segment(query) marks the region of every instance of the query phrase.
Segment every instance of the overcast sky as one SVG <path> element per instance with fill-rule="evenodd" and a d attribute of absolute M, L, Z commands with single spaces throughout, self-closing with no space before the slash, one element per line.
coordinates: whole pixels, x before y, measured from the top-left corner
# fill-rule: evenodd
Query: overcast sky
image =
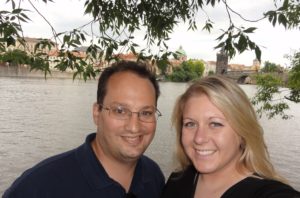
<path fill-rule="evenodd" d="M 221 33 L 220 29 L 225 29 L 228 24 L 228 18 L 223 6 L 218 6 L 212 9 L 205 10 L 214 22 L 215 31 L 208 33 L 200 30 L 203 25 L 204 17 L 203 13 L 199 13 L 199 32 L 187 31 L 187 26 L 180 24 L 174 31 L 168 44 L 171 50 L 177 50 L 181 45 L 187 54 L 188 58 L 202 59 L 206 61 L 215 61 L 217 51 L 213 49 L 217 44 L 216 39 Z M 258 27 L 255 33 L 249 37 L 261 47 L 262 53 L 262 62 L 267 60 L 284 66 L 288 66 L 289 62 L 283 55 L 288 54 L 300 49 L 300 30 L 290 30 L 286 31 L 283 27 L 278 27 L 274 28 L 270 23 L 266 21 L 252 24 L 248 24 L 235 17 L 233 21 L 246 27 L 253 26 Z M 49 2 L 46 4 L 41 1 L 31 0 L 40 11 L 49 21 L 58 32 L 71 30 L 84 24 L 91 20 L 91 17 L 82 15 L 84 11 L 83 6 L 86 0 L 57 0 L 53 3 Z M 262 13 L 273 8 L 273 0 L 261 0 L 257 1 L 249 0 L 228 0 L 229 5 L 235 10 L 243 15 L 246 19 L 257 19 L 262 17 Z M 33 11 L 27 14 L 33 20 L 29 23 L 23 25 L 24 29 L 24 36 L 33 37 L 40 37 L 51 38 L 51 30 L 45 21 L 34 12 L 30 4 L 26 1 L 21 1 L 22 6 Z M 241 64 L 250 65 L 255 57 L 254 52 L 246 52 L 241 55 L 237 55 L 229 62 Z M 5 1 L 1 0 L 1 10 L 9 7 L 3 4 Z M 140 39 L 144 36 L 140 34 Z"/>

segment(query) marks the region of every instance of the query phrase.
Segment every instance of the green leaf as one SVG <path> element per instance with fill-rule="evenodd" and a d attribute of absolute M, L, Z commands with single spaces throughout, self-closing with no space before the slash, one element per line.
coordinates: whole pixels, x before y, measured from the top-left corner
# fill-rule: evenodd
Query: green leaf
<path fill-rule="evenodd" d="M 240 53 L 241 53 L 246 50 L 248 45 L 247 42 L 248 40 L 242 33 L 239 38 L 239 40 L 237 46 L 238 49 Z"/>
<path fill-rule="evenodd" d="M 223 34 L 219 36 L 216 40 L 222 40 L 223 38 L 226 34 L 224 32 Z"/>
<path fill-rule="evenodd" d="M 259 47 L 257 46 L 256 45 L 255 50 L 256 57 L 261 63 L 261 51 Z"/>
<path fill-rule="evenodd" d="M 286 29 L 287 27 L 287 20 L 285 16 L 283 15 L 285 14 L 281 14 L 278 16 L 278 20 L 279 24 L 285 25 L 284 26 Z"/>
<path fill-rule="evenodd" d="M 12 14 L 18 14 L 24 9 L 17 8 L 19 9 L 13 9 Z"/>
<path fill-rule="evenodd" d="M 272 25 L 275 26 L 277 21 L 277 14 L 275 13 L 273 18 Z"/>
<path fill-rule="evenodd" d="M 252 33 L 258 28 L 254 27 L 249 27 L 251 28 L 248 28 L 242 32 L 248 33 Z"/>
<path fill-rule="evenodd" d="M 284 0 L 284 2 L 282 6 L 284 9 L 287 9 L 289 5 L 289 0 Z"/>
<path fill-rule="evenodd" d="M 215 45 L 214 49 L 222 48 L 226 45 L 224 44 L 226 43 L 223 42 L 219 43 L 216 47 Z"/>
<path fill-rule="evenodd" d="M 9 36 L 6 40 L 7 46 L 13 45 L 14 47 L 16 43 L 16 41 L 13 36 Z"/>

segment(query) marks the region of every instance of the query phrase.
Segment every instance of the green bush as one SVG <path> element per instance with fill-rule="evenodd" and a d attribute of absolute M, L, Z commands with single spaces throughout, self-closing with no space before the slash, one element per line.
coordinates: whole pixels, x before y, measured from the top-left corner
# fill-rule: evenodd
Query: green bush
<path fill-rule="evenodd" d="M 175 68 L 172 74 L 168 76 L 168 79 L 175 82 L 186 82 L 199 78 L 203 75 L 204 69 L 205 69 L 204 64 L 202 61 L 194 60 L 187 60 L 189 61 L 185 61 L 178 67 L 180 68 Z"/>

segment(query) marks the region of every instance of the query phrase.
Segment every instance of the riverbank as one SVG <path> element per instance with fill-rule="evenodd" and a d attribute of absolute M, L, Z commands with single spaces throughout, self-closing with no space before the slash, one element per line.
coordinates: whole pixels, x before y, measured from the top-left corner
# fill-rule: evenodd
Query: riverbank
<path fill-rule="evenodd" d="M 30 67 L 25 65 L 26 66 L 21 65 L 23 66 L 17 65 L 19 66 L 11 66 L 3 64 L 0 64 L 0 77 L 19 77 L 38 78 L 45 78 L 45 73 L 41 71 L 34 70 L 30 71 Z M 47 78 L 68 78 L 72 79 L 73 77 L 73 72 L 67 72 L 55 71 L 51 71 L 51 74 L 47 73 Z"/>

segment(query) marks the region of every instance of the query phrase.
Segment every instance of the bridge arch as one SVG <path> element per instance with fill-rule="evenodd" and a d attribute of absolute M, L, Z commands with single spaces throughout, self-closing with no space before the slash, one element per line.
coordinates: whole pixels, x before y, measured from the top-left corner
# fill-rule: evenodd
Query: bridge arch
<path fill-rule="evenodd" d="M 241 76 L 237 79 L 237 82 L 240 84 L 252 84 L 252 80 L 250 76 L 248 75 L 243 75 Z"/>

